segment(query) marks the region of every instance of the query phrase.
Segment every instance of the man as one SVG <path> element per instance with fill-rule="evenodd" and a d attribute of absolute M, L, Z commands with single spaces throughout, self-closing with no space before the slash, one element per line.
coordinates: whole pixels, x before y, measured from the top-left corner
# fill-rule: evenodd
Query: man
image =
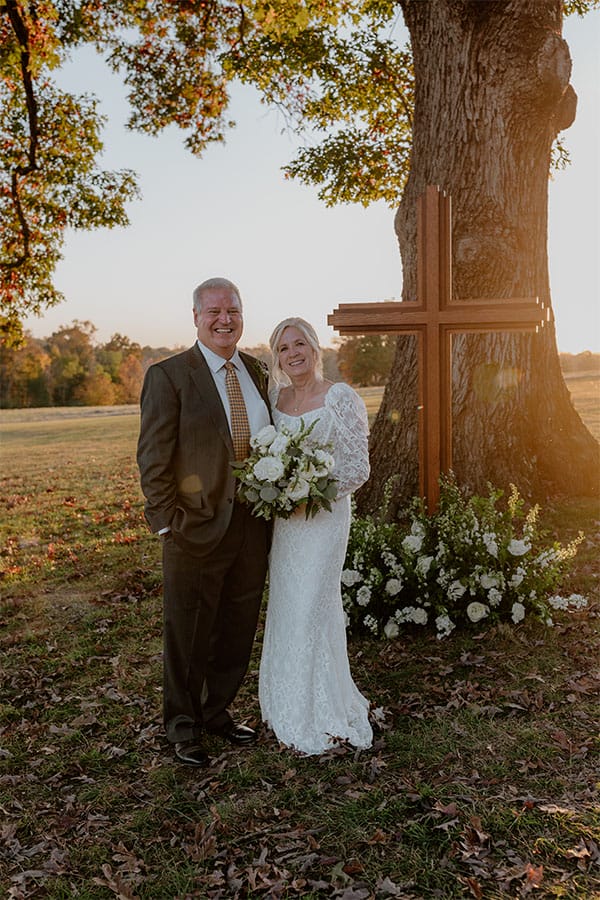
<path fill-rule="evenodd" d="M 145 514 L 151 529 L 161 535 L 164 603 L 163 715 L 166 733 L 179 760 L 190 765 L 207 765 L 209 760 L 200 740 L 203 732 L 220 735 L 239 747 L 253 742 L 257 736 L 252 729 L 234 722 L 227 708 L 239 689 L 249 663 L 266 575 L 269 533 L 266 521 L 252 517 L 248 508 L 237 501 L 231 463 L 249 454 L 248 437 L 270 422 L 266 369 L 260 361 L 235 349 L 243 330 L 242 301 L 237 287 L 225 278 L 212 278 L 197 287 L 193 296 L 193 313 L 198 339 L 192 348 L 149 367 L 141 395 L 141 423 L 137 457 L 145 500 Z"/>

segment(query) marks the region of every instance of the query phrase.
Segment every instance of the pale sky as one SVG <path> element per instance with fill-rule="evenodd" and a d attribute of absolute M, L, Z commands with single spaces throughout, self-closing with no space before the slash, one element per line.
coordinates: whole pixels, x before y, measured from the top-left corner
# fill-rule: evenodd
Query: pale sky
<path fill-rule="evenodd" d="M 394 211 L 381 202 L 368 208 L 347 204 L 329 210 L 318 200 L 316 189 L 285 180 L 281 168 L 294 154 L 295 139 L 284 132 L 279 115 L 261 106 L 251 89 L 236 89 L 230 117 L 238 122 L 225 144 L 211 147 L 201 159 L 194 159 L 183 147 L 182 134 L 173 128 L 156 139 L 126 131 L 127 109 L 124 90 L 97 55 L 85 50 L 64 72 L 64 86 L 76 93 L 95 92 L 109 121 L 104 133 L 105 149 L 101 164 L 106 168 L 132 168 L 138 172 L 143 199 L 129 204 L 130 228 L 69 233 L 55 281 L 67 300 L 41 317 L 28 319 L 25 326 L 37 337 L 45 337 L 76 319 L 91 321 L 97 328 L 96 340 L 104 342 L 117 332 L 143 345 L 173 347 L 191 345 L 195 336 L 191 310 L 193 288 L 203 279 L 220 274 L 236 282 L 244 299 L 245 328 L 241 346 L 266 343 L 274 325 L 284 317 L 298 314 L 311 321 L 325 347 L 337 336 L 326 323 L 327 314 L 342 301 L 400 299 L 402 288 L 401 264 L 393 227 Z M 579 97 L 576 123 L 563 134 L 573 164 L 550 183 L 549 253 L 552 296 L 560 351 L 576 353 L 586 350 L 600 353 L 600 61 L 600 9 L 581 18 L 571 15 L 563 28 L 573 61 L 571 81 Z"/>

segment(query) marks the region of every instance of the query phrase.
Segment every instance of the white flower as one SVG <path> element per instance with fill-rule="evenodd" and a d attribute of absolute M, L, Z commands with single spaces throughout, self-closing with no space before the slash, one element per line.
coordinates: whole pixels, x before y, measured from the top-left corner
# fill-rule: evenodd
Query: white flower
<path fill-rule="evenodd" d="M 348 569 L 342 570 L 341 579 L 342 583 L 346 586 L 351 586 L 362 580 L 362 577 L 360 573 L 354 570 Z"/>
<path fill-rule="evenodd" d="M 441 639 L 450 634 L 455 627 L 455 624 L 451 620 L 448 615 L 444 614 L 439 616 L 435 619 L 435 623 L 438 634 L 436 638 Z"/>
<path fill-rule="evenodd" d="M 492 533 L 484 533 L 482 537 L 484 543 L 490 555 L 497 559 L 498 556 L 498 547 L 497 543 L 495 539 L 496 535 Z"/>
<path fill-rule="evenodd" d="M 389 619 L 384 628 L 384 633 L 387 638 L 391 639 L 397 637 L 399 633 L 399 628 L 397 624 L 392 617 L 391 619 Z"/>
<path fill-rule="evenodd" d="M 419 575 L 424 576 L 427 574 L 433 561 L 433 556 L 424 556 L 419 558 L 415 566 L 415 570 Z"/>
<path fill-rule="evenodd" d="M 310 492 L 310 485 L 308 481 L 300 477 L 293 484 L 289 485 L 286 491 L 287 496 L 292 500 L 295 501 L 304 499 L 308 497 Z"/>
<path fill-rule="evenodd" d="M 270 445 L 270 451 L 273 456 L 281 456 L 288 448 L 290 441 L 290 437 L 280 431 Z"/>
<path fill-rule="evenodd" d="M 398 579 L 393 578 L 388 580 L 385 586 L 385 589 L 388 595 L 393 596 L 398 594 L 402 588 L 402 581 Z"/>
<path fill-rule="evenodd" d="M 519 566 L 514 573 L 511 578 L 509 584 L 513 587 L 518 587 L 521 583 L 526 573 L 524 569 Z"/>
<path fill-rule="evenodd" d="M 497 577 L 489 574 L 490 573 L 483 573 L 479 578 L 480 583 L 482 587 L 486 590 L 493 588 L 497 588 L 499 584 L 499 581 Z"/>
<path fill-rule="evenodd" d="M 260 480 L 266 480 L 272 482 L 276 481 L 284 475 L 284 466 L 281 460 L 274 456 L 269 455 L 258 460 L 253 467 L 253 472 L 256 478 Z"/>
<path fill-rule="evenodd" d="M 514 556 L 521 556 L 527 553 L 531 548 L 531 544 L 524 540 L 512 539 L 509 544 L 507 549 L 509 553 Z"/>
<path fill-rule="evenodd" d="M 369 587 L 364 584 L 358 591 L 356 597 L 356 601 L 359 606 L 367 606 L 371 598 L 371 591 Z"/>
<path fill-rule="evenodd" d="M 567 599 L 559 595 L 554 595 L 547 600 L 550 606 L 557 610 L 566 610 L 569 604 Z"/>
<path fill-rule="evenodd" d="M 376 635 L 378 630 L 378 625 L 377 621 L 374 617 L 370 615 L 366 615 L 363 620 L 363 623 L 372 633 Z"/>
<path fill-rule="evenodd" d="M 416 624 L 426 625 L 428 617 L 426 610 L 419 608 L 413 608 L 412 617 L 412 621 Z"/>
<path fill-rule="evenodd" d="M 525 615 L 525 609 L 524 605 L 519 602 L 515 602 L 512 607 L 511 614 L 512 621 L 516 624 L 524 619 Z"/>
<path fill-rule="evenodd" d="M 333 456 L 329 453 L 321 449 L 317 449 L 314 454 L 316 461 L 330 473 L 333 469 L 335 464 L 335 460 Z"/>
<path fill-rule="evenodd" d="M 568 601 L 570 606 L 577 608 L 583 608 L 587 607 L 588 603 L 587 599 L 583 595 L 573 593 L 569 596 Z"/>
<path fill-rule="evenodd" d="M 466 613 L 471 622 L 476 623 L 487 616 L 489 613 L 489 609 L 485 604 L 475 601 L 467 605 Z"/>
<path fill-rule="evenodd" d="M 250 438 L 250 443 L 253 448 L 266 448 L 271 445 L 277 434 L 277 430 L 273 425 L 269 424 L 261 429 L 254 435 Z"/>
<path fill-rule="evenodd" d="M 488 600 L 491 606 L 496 607 L 501 604 L 502 597 L 502 593 L 495 588 L 491 588 L 488 593 Z"/>
<path fill-rule="evenodd" d="M 467 588 L 458 580 L 454 580 L 449 586 L 447 590 L 448 599 L 453 600 L 459 599 L 465 592 Z"/>
<path fill-rule="evenodd" d="M 403 539 L 402 543 L 402 547 L 406 550 L 410 552 L 418 552 L 421 548 L 423 541 L 423 537 L 419 535 L 413 534 L 409 534 Z"/>

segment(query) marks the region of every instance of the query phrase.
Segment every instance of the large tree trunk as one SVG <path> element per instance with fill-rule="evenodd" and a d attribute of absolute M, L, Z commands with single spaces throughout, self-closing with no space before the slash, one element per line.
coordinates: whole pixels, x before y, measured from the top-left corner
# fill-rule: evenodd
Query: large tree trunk
<path fill-rule="evenodd" d="M 470 2 L 466 0 L 402 0 L 401 4 L 412 41 L 416 86 L 411 173 L 395 220 L 404 271 L 403 300 L 416 298 L 416 200 L 428 184 L 437 184 L 452 196 L 454 299 L 538 296 L 550 305 L 547 253 L 547 195 L 551 146 L 557 133 L 574 120 L 576 97 L 569 81 L 572 60 L 561 36 L 562 6 L 560 0 L 510 0 L 506 2 Z M 544 498 L 551 494 L 591 495 L 598 492 L 599 447 L 574 410 L 560 371 L 554 328 L 552 324 L 537 335 L 501 334 L 458 336 L 453 341 L 453 467 L 460 483 L 480 492 L 489 481 L 502 488 L 513 482 L 526 497 Z M 393 508 L 418 492 L 415 341 L 401 336 L 386 393 L 372 432 L 372 479 L 358 496 L 361 511 L 378 509 L 387 480 L 394 476 Z"/>

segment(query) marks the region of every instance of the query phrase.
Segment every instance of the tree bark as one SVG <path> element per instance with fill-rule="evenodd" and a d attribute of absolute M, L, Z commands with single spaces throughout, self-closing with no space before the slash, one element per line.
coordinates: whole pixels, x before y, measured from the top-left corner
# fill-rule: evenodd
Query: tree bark
<path fill-rule="evenodd" d="M 561 38 L 562 8 L 561 0 L 511 0 L 504 2 L 461 0 L 402 0 L 401 5 L 412 43 L 416 88 L 411 171 L 395 222 L 404 272 L 403 300 L 416 299 L 416 200 L 428 184 L 436 184 L 452 196 L 453 256 L 453 295 L 454 299 L 528 297 L 538 296 L 550 305 L 547 247 L 547 203 L 551 147 L 557 133 L 575 120 L 576 95 L 569 83 L 571 64 L 567 43 Z M 544 499 L 553 494 L 595 495 L 599 489 L 600 448 L 573 408 L 560 368 L 554 328 L 552 323 L 537 335 L 509 333 L 456 336 L 453 349 L 453 469 L 460 483 L 480 493 L 489 482 L 504 489 L 513 482 L 528 499 Z M 418 492 L 416 348 L 413 337 L 399 337 L 394 365 L 372 433 L 372 478 L 357 498 L 361 512 L 380 508 L 386 483 L 394 478 L 391 513 Z"/>

